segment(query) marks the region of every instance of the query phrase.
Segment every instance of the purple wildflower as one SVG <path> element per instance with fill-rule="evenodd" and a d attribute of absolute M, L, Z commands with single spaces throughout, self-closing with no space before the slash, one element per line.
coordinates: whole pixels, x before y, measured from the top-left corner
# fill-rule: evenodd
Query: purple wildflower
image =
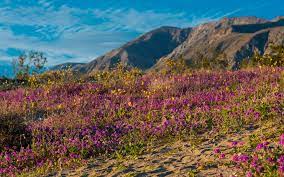
<path fill-rule="evenodd" d="M 281 155 L 277 161 L 279 164 L 279 165 L 283 165 L 284 167 L 284 155 Z"/>
<path fill-rule="evenodd" d="M 269 144 L 269 142 L 262 142 L 264 143 L 259 143 L 256 148 L 256 150 L 267 149 L 267 147 Z"/>
<path fill-rule="evenodd" d="M 239 156 L 235 154 L 234 156 L 233 154 L 232 160 L 235 162 L 239 162 Z"/>
<path fill-rule="evenodd" d="M 260 150 L 264 148 L 264 147 L 263 143 L 261 143 L 257 145 L 256 150 Z"/>
<path fill-rule="evenodd" d="M 220 159 L 224 159 L 225 158 L 225 154 L 223 153 L 220 154 Z"/>
<path fill-rule="evenodd" d="M 256 171 L 259 173 L 263 172 L 264 168 L 261 166 L 257 166 Z"/>
<path fill-rule="evenodd" d="M 238 159 L 239 161 L 245 163 L 249 161 L 250 157 L 248 155 L 244 154 L 242 155 L 240 155 Z"/>
<path fill-rule="evenodd" d="M 282 166 L 279 166 L 278 170 L 281 175 L 284 175 L 284 165 L 280 165 Z"/>
<path fill-rule="evenodd" d="M 237 141 L 233 141 L 231 144 L 232 147 L 236 147 L 238 144 L 238 142 Z"/>
<path fill-rule="evenodd" d="M 280 137 L 280 139 L 279 144 L 283 146 L 284 146 L 284 135 L 283 133 Z"/>
<path fill-rule="evenodd" d="M 246 177 L 253 177 L 253 175 L 251 171 L 249 171 L 246 173 Z"/>
<path fill-rule="evenodd" d="M 269 157 L 268 156 L 267 161 L 270 163 L 274 163 L 274 162 L 273 158 Z"/>
<path fill-rule="evenodd" d="M 214 151 L 215 154 L 220 154 L 221 152 L 220 148 L 215 148 Z"/>

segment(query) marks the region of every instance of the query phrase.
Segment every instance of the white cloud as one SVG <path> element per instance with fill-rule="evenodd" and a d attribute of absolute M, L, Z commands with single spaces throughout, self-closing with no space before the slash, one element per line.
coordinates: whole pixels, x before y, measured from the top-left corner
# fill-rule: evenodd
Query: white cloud
<path fill-rule="evenodd" d="M 206 13 L 198 14 L 188 14 L 185 12 L 172 13 L 170 12 L 156 12 L 152 10 L 142 11 L 138 11 L 134 9 L 108 9 L 106 10 L 94 10 L 93 12 L 96 16 L 101 18 L 108 19 L 106 23 L 103 24 L 104 28 L 108 28 L 110 30 L 134 30 L 140 32 L 145 32 L 161 26 L 189 27 L 198 25 L 206 22 L 218 20 L 225 17 L 232 15 L 242 10 L 243 9 L 239 9 L 228 12 L 216 11 Z"/>
<path fill-rule="evenodd" d="M 125 37 L 118 33 L 113 33 L 109 31 L 96 31 L 95 27 L 86 25 L 80 22 L 80 18 L 76 16 L 78 13 L 82 13 L 82 10 L 63 6 L 56 10 L 52 10 L 51 4 L 46 4 L 45 1 L 42 1 L 45 5 L 51 7 L 45 11 L 43 7 L 30 7 L 8 8 L 10 7 L 0 8 L 0 22 L 5 26 L 0 29 L 0 34 L 1 38 L 0 43 L 0 49 L 12 48 L 16 48 L 24 50 L 40 50 L 46 52 L 50 58 L 50 64 L 55 64 L 65 62 L 66 58 L 62 57 L 65 55 L 70 55 L 74 57 L 72 61 L 86 62 L 97 57 L 97 53 L 101 54 L 102 52 L 106 52 L 106 48 L 112 48 L 117 46 L 124 42 Z M 35 31 L 43 34 L 57 36 L 57 39 L 50 41 L 45 41 L 31 35 L 15 34 L 10 27 L 13 25 L 23 25 L 35 27 Z M 0 60 L 11 59 L 8 55 L 2 55 Z M 116 40 L 117 42 L 110 43 L 110 39 Z"/>
<path fill-rule="evenodd" d="M 194 26 L 205 23 L 212 21 L 216 21 L 221 19 L 222 18 L 236 14 L 236 13 L 241 11 L 243 9 L 238 9 L 228 12 L 223 12 L 219 11 L 215 12 L 208 12 L 204 14 L 194 14 L 190 16 L 190 22 L 189 26 Z"/>
<path fill-rule="evenodd" d="M 185 13 L 173 13 L 167 12 L 161 13 L 150 10 L 141 12 L 134 9 L 118 9 L 116 10 L 112 9 L 109 9 L 105 10 L 94 10 L 93 13 L 98 17 L 105 18 L 109 20 L 104 24 L 108 29 L 113 30 L 134 30 L 140 32 L 145 32 L 153 29 L 163 25 L 178 26 L 184 26 L 189 23 L 189 21 L 186 17 Z"/>
<path fill-rule="evenodd" d="M 0 49 L 14 48 L 24 50 L 37 50 L 42 51 L 46 53 L 49 59 L 49 64 L 57 64 L 62 63 L 68 60 L 76 62 L 87 62 L 93 59 L 98 56 L 94 50 L 94 49 L 100 52 L 100 53 L 107 52 L 107 49 L 117 47 L 122 44 L 126 37 L 125 34 L 117 32 L 115 33 L 110 33 L 98 31 L 99 32 L 89 31 L 88 33 L 84 31 L 76 33 L 67 33 L 65 34 L 57 40 L 53 41 L 41 41 L 34 37 L 27 36 L 21 35 L 15 35 L 8 29 L 0 28 L 0 36 L 2 36 L 0 43 Z M 2 56 L 0 56 L 1 60 L 7 60 L 12 58 L 6 54 L 6 56 L 2 54 Z M 74 57 L 70 58 L 63 57 L 66 55 Z M 116 40 L 118 42 L 112 42 Z"/>
<path fill-rule="evenodd" d="M 8 48 L 14 48 L 24 50 L 39 50 L 47 53 L 50 64 L 56 64 L 68 61 L 87 62 L 104 53 L 118 46 L 140 34 L 161 26 L 175 26 L 186 27 L 217 19 L 231 14 L 236 12 L 226 13 L 219 13 L 207 14 L 199 16 L 191 16 L 183 12 L 157 12 L 153 10 L 140 11 L 133 9 L 87 9 L 83 10 L 78 8 L 72 8 L 64 5 L 57 8 L 51 1 L 45 0 L 38 0 L 38 6 L 0 7 L 0 14 L 0 34 L 1 38 L 0 43 L 0 49 L 5 50 Z M 19 34 L 15 33 L 12 28 L 14 25 L 34 27 L 32 32 L 41 34 L 45 40 L 37 36 L 23 33 Z M 0 61 L 10 59 L 10 56 L 1 54 Z M 74 57 L 73 58 L 65 57 L 66 55 Z"/>

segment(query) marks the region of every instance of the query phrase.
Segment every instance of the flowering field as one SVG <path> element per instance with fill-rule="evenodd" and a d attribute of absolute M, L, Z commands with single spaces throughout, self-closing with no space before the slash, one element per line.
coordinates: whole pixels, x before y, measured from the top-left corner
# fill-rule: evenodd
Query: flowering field
<path fill-rule="evenodd" d="M 283 90 L 284 82 L 284 69 L 267 67 L 234 71 L 194 71 L 177 74 L 140 74 L 134 71 L 115 73 L 115 78 L 102 73 L 77 82 L 54 82 L 50 81 L 40 84 L 31 79 L 30 86 L 0 92 L 0 175 L 12 176 L 37 170 L 43 173 L 61 168 L 74 168 L 83 164 L 89 159 L 100 156 L 118 154 L 122 156 L 139 154 L 150 143 L 155 143 L 170 139 L 185 139 L 199 137 L 206 133 L 211 136 L 220 135 L 226 135 L 246 129 L 259 127 L 269 122 L 279 126 L 273 137 L 268 137 L 269 143 L 278 142 L 271 148 L 265 141 L 263 145 L 255 145 L 256 151 L 249 149 L 245 145 L 234 147 L 236 153 L 231 163 L 249 176 L 256 176 L 269 173 L 280 176 L 284 174 L 284 144 L 284 116 L 284 94 Z M 227 155 L 222 153 L 223 149 L 216 149 L 216 159 L 221 161 Z M 247 168 L 249 163 L 254 163 L 256 167 Z M 264 159 L 269 157 L 269 163 Z"/>

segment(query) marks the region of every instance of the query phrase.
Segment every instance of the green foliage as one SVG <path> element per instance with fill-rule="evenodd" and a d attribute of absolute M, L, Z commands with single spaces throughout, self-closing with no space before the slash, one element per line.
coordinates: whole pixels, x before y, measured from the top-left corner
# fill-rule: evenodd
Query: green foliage
<path fill-rule="evenodd" d="M 44 67 L 47 62 L 47 58 L 45 57 L 43 52 L 35 51 L 29 51 L 31 52 L 26 52 L 22 54 L 17 58 L 12 60 L 13 65 L 14 75 L 15 75 L 17 79 L 23 80 L 29 77 L 31 73 L 32 74 L 37 74 L 41 72 L 44 68 Z"/>
<path fill-rule="evenodd" d="M 23 54 L 21 54 L 17 59 L 13 59 L 13 62 L 12 60 L 14 75 L 15 75 L 17 79 L 23 79 L 28 77 L 29 73 L 30 67 L 27 63 L 28 62 L 27 59 L 27 55 Z"/>
<path fill-rule="evenodd" d="M 80 80 L 80 75 L 76 75 L 74 72 L 69 69 L 70 70 L 54 71 L 48 71 L 44 73 L 30 76 L 27 78 L 28 86 L 32 88 L 36 88 L 44 86 L 57 86 L 68 83 L 75 83 L 82 82 L 81 78 Z"/>
<path fill-rule="evenodd" d="M 19 149 L 26 146 L 31 143 L 31 137 L 30 139 L 31 134 L 32 133 L 27 130 L 27 126 L 25 123 L 24 119 L 20 118 L 24 115 L 16 114 L 18 113 L 10 114 L 6 114 L 0 113 L 0 123 L 1 121 L 0 128 L 0 152 L 6 147 L 14 147 L 17 149 Z"/>
<path fill-rule="evenodd" d="M 240 116 L 234 115 L 239 118 L 232 119 L 232 115 L 239 111 L 238 109 L 233 109 L 235 110 L 221 110 L 220 114 L 222 118 L 223 122 L 222 124 L 222 128 L 225 133 L 234 132 L 238 131 L 244 127 L 245 123 L 245 121 L 242 116 Z"/>
<path fill-rule="evenodd" d="M 260 63 L 261 65 L 268 66 L 284 66 L 284 46 L 279 46 L 271 45 L 270 47 L 271 51 L 270 54 L 266 54 L 262 57 L 255 58 L 256 62 Z"/>
<path fill-rule="evenodd" d="M 261 139 L 259 138 L 260 137 L 254 134 L 253 134 L 249 136 L 249 146 L 253 149 L 255 149 L 257 145 L 261 142 Z"/>
<path fill-rule="evenodd" d="M 20 86 L 22 86 L 26 83 L 23 81 L 10 79 L 6 78 L 2 78 L 2 80 L 0 77 L 0 91 L 3 91 L 15 89 Z"/>
<path fill-rule="evenodd" d="M 135 157 L 142 154 L 144 150 L 145 146 L 145 143 L 141 142 L 135 143 L 131 143 L 131 142 L 125 145 L 119 150 L 116 151 L 116 154 L 117 158 L 121 159 L 122 158 L 125 156 L 130 156 Z"/>
<path fill-rule="evenodd" d="M 269 117 L 271 113 L 271 108 L 269 104 L 265 102 L 263 102 L 259 104 L 256 106 L 256 109 L 260 112 L 261 116 L 262 119 L 264 120 L 268 118 L 269 118 Z"/>
<path fill-rule="evenodd" d="M 37 73 L 41 72 L 47 62 L 47 58 L 45 57 L 43 52 L 35 51 L 30 51 L 28 55 L 28 57 L 30 61 L 31 65 L 35 68 L 32 68 L 32 73 Z"/>
<path fill-rule="evenodd" d="M 241 63 L 240 67 L 242 68 L 258 66 L 264 66 L 279 67 L 283 67 L 284 65 L 284 46 L 282 45 L 272 45 L 272 44 L 268 47 L 270 47 L 270 52 L 267 54 L 261 55 L 257 52 L 250 58 L 244 59 Z"/>
<path fill-rule="evenodd" d="M 82 177 L 86 177 L 90 176 L 86 173 L 85 173 L 80 176 Z"/>
<path fill-rule="evenodd" d="M 164 74 L 178 74 L 186 72 L 188 69 L 188 67 L 186 61 L 182 58 L 181 58 L 177 60 L 170 59 L 166 59 L 165 64 L 166 64 L 166 68 L 164 68 L 161 72 Z"/>
<path fill-rule="evenodd" d="M 93 81 L 103 85 L 103 86 L 107 88 L 111 88 L 115 86 L 117 87 L 130 89 L 131 90 L 135 84 L 143 74 L 141 70 L 137 68 L 127 68 L 123 63 L 119 63 L 113 70 L 105 71 L 95 71 L 90 74 L 89 75 L 87 80 Z"/>
<path fill-rule="evenodd" d="M 190 170 L 188 173 L 188 177 L 196 177 L 198 173 L 198 170 Z"/>
<path fill-rule="evenodd" d="M 197 53 L 197 59 L 192 61 L 191 63 L 191 67 L 193 68 L 200 69 L 217 70 L 223 70 L 228 68 L 229 67 L 229 63 L 228 63 L 226 54 L 218 52 L 215 52 L 212 57 L 208 57 L 201 53 Z"/>

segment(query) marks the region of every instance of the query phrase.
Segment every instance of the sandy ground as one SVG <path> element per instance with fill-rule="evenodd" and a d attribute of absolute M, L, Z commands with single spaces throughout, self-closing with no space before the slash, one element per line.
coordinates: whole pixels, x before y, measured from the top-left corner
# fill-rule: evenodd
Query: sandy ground
<path fill-rule="evenodd" d="M 154 176 L 160 177 L 167 176 L 205 176 L 218 176 L 229 177 L 236 174 L 236 169 L 233 169 L 216 161 L 213 150 L 217 147 L 221 147 L 221 149 L 226 149 L 230 145 L 232 141 L 247 141 L 248 136 L 254 132 L 247 129 L 245 132 L 232 134 L 225 137 L 221 137 L 208 140 L 203 140 L 203 142 L 194 145 L 189 142 L 193 141 L 177 141 L 153 147 L 151 149 L 138 157 L 130 157 L 125 159 L 109 158 L 91 160 L 87 165 L 76 170 L 65 170 L 50 176 L 62 176 L 75 177 L 80 176 L 85 177 L 89 176 L 90 177 L 126 177 L 137 176 L 135 177 Z"/>

